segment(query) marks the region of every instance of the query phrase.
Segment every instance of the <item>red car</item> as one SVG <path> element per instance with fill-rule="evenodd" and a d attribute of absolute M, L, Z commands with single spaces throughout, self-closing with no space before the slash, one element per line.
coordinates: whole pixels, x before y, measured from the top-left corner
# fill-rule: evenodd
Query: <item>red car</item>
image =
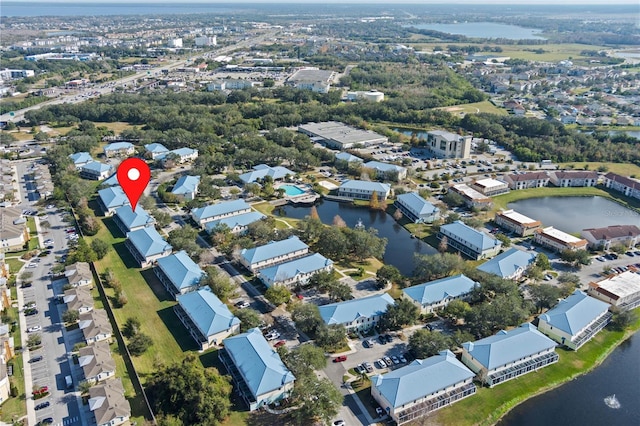
<path fill-rule="evenodd" d="M 342 355 L 333 359 L 333 361 L 334 363 L 346 361 L 348 356 Z"/>
<path fill-rule="evenodd" d="M 286 342 L 283 340 L 281 340 L 277 342 L 274 345 L 275 348 L 281 347 L 281 346 L 285 345 Z"/>
<path fill-rule="evenodd" d="M 33 394 L 42 394 L 48 392 L 48 386 L 43 386 L 38 389 L 34 391 L 33 390 Z"/>

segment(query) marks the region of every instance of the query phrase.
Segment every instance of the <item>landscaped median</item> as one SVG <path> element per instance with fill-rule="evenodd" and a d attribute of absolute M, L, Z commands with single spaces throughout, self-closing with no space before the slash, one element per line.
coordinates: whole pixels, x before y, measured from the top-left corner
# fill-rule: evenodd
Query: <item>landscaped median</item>
<path fill-rule="evenodd" d="M 493 425 L 510 410 L 523 401 L 557 387 L 577 377 L 590 371 L 602 363 L 607 356 L 621 343 L 640 329 L 640 318 L 625 331 L 612 331 L 605 329 L 577 351 L 573 351 L 557 348 L 560 358 L 558 362 L 539 370 L 499 385 L 493 388 L 480 387 L 475 395 L 458 402 L 451 406 L 442 409 L 436 412 L 435 419 L 438 424 L 459 426 L 470 425 Z M 640 307 L 634 311 L 640 317 Z"/>

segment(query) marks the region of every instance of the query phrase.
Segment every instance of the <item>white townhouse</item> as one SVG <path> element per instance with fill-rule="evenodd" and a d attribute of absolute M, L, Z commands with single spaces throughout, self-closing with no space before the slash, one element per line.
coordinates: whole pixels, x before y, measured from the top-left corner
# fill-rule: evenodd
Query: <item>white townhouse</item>
<path fill-rule="evenodd" d="M 289 238 L 278 241 L 272 241 L 264 245 L 249 249 L 242 249 L 239 255 L 239 262 L 243 265 L 250 271 L 254 273 L 261 269 L 298 258 L 309 254 L 309 247 L 296 236 L 290 236 Z"/>
<path fill-rule="evenodd" d="M 546 172 L 524 172 L 526 173 L 509 174 L 505 176 L 505 180 L 509 186 L 510 189 L 515 190 L 543 187 L 547 186 L 550 180 L 550 179 Z"/>
<path fill-rule="evenodd" d="M 493 237 L 485 233 L 472 228 L 460 221 L 452 222 L 454 223 L 442 225 L 439 232 L 438 237 L 441 240 L 445 238 L 449 247 L 460 252 L 465 255 L 474 260 L 489 258 L 498 254 L 502 246 L 501 242 Z"/>
<path fill-rule="evenodd" d="M 276 285 L 283 285 L 289 287 L 293 287 L 299 284 L 304 286 L 314 274 L 323 271 L 329 272 L 333 270 L 333 261 L 317 253 L 311 255 L 295 259 L 259 270 L 258 275 L 259 279 L 268 287 Z"/>
<path fill-rule="evenodd" d="M 403 297 L 409 300 L 418 306 L 422 313 L 433 313 L 438 309 L 446 307 L 452 300 L 463 300 L 468 299 L 472 291 L 480 284 L 462 274 L 448 277 L 420 284 L 403 289 Z"/>
<path fill-rule="evenodd" d="M 115 376 L 116 366 L 111 354 L 110 348 L 108 342 L 96 342 L 96 343 L 79 349 L 78 358 L 78 364 L 83 370 L 85 380 L 93 385 L 99 382 L 106 380 Z"/>
<path fill-rule="evenodd" d="M 479 379 L 490 387 L 518 377 L 545 367 L 558 361 L 559 357 L 555 351 L 556 343 L 536 329 L 531 323 L 526 323 L 509 331 L 502 330 L 492 336 L 472 342 L 463 343 L 462 362 L 474 372 L 476 373 Z"/>
<path fill-rule="evenodd" d="M 592 338 L 609 323 L 612 315 L 609 311 L 610 304 L 589 296 L 580 290 L 576 290 L 572 295 L 560 301 L 554 308 L 539 316 L 538 330 L 545 334 L 557 342 L 573 350 L 577 350 Z"/>
<path fill-rule="evenodd" d="M 82 332 L 85 340 L 87 344 L 91 344 L 105 340 L 110 339 L 113 331 L 106 312 L 102 309 L 94 309 L 90 311 L 79 315 L 79 328 Z"/>
<path fill-rule="evenodd" d="M 406 178 L 407 174 L 407 169 L 403 167 L 393 164 L 386 163 L 375 161 L 370 161 L 364 164 L 364 168 L 372 169 L 376 171 L 376 178 L 384 180 L 400 181 Z"/>
<path fill-rule="evenodd" d="M 197 194 L 200 182 L 200 176 L 192 176 L 184 175 L 186 176 L 181 176 L 173 187 L 171 193 L 175 195 L 182 200 L 194 200 Z"/>
<path fill-rule="evenodd" d="M 193 219 L 200 227 L 204 229 L 205 225 L 210 222 L 242 214 L 251 212 L 251 206 L 243 200 L 234 200 L 205 206 L 200 208 L 196 208 L 191 211 L 191 215 Z"/>
<path fill-rule="evenodd" d="M 393 298 L 387 292 L 382 294 L 319 306 L 320 316 L 327 325 L 339 324 L 344 325 L 347 330 L 366 330 L 370 329 L 376 325 L 382 316 L 386 313 L 388 306 L 396 304 Z"/>
<path fill-rule="evenodd" d="M 102 163 L 97 161 L 93 161 L 80 166 L 80 177 L 87 179 L 94 180 L 103 180 L 110 176 L 113 172 L 113 168 L 111 165 Z"/>
<path fill-rule="evenodd" d="M 634 179 L 609 172 L 604 177 L 604 185 L 607 187 L 622 193 L 626 196 L 634 198 L 640 199 L 640 180 Z"/>
<path fill-rule="evenodd" d="M 418 359 L 403 367 L 385 374 L 373 376 L 371 380 L 371 395 L 396 424 L 400 425 L 413 421 L 474 394 L 476 390 L 473 380 L 475 374 L 459 361 L 451 351 L 445 350 L 436 355 L 423 360 Z"/>
<path fill-rule="evenodd" d="M 417 193 L 413 192 L 398 195 L 394 204 L 403 214 L 406 217 L 414 223 L 431 223 L 440 218 L 440 210 L 432 204 L 427 201 Z"/>
<path fill-rule="evenodd" d="M 128 142 L 115 142 L 109 144 L 104 147 L 104 153 L 107 158 L 129 156 L 135 153 L 135 149 L 134 145 Z"/>
<path fill-rule="evenodd" d="M 631 248 L 640 243 L 640 227 L 633 225 L 616 225 L 612 226 L 599 228 L 591 228 L 582 230 L 581 235 L 583 238 L 587 240 L 590 248 L 602 250 L 609 250 L 611 246 L 620 245 Z"/>
<path fill-rule="evenodd" d="M 504 279 L 517 280 L 521 278 L 522 276 L 535 261 L 536 259 L 536 254 L 520 250 L 514 247 L 513 247 L 477 267 L 478 270 L 491 274 L 496 275 Z"/>
<path fill-rule="evenodd" d="M 95 417 L 95 422 L 91 422 L 97 426 L 117 426 L 123 424 L 128 423 L 131 415 L 131 408 L 129 402 L 125 396 L 125 391 L 120 378 L 115 378 L 95 385 L 89 389 L 89 396 L 88 405 Z"/>
<path fill-rule="evenodd" d="M 367 181 L 353 180 L 348 180 L 343 182 L 338 189 L 338 196 L 354 199 L 366 200 L 370 200 L 374 192 L 377 193 L 379 201 L 384 201 L 391 195 L 391 185 L 384 183 Z"/>
<path fill-rule="evenodd" d="M 598 173 L 594 171 L 552 171 L 550 174 L 550 180 L 552 184 L 558 187 L 592 187 L 596 185 L 598 180 Z"/>

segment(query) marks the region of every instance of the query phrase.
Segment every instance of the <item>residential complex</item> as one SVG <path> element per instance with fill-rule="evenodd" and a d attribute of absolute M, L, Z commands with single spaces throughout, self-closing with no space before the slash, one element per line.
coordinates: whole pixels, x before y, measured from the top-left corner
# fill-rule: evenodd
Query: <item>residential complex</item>
<path fill-rule="evenodd" d="M 315 274 L 322 271 L 330 272 L 333 268 L 333 261 L 317 253 L 311 255 L 295 259 L 259 270 L 258 275 L 262 282 L 268 287 L 276 285 L 283 285 L 288 287 L 292 287 L 305 284 Z"/>
<path fill-rule="evenodd" d="M 478 270 L 491 274 L 496 275 L 504 279 L 517 280 L 521 278 L 531 265 L 535 263 L 536 257 L 534 253 L 528 252 L 515 248 L 511 248 L 477 267 Z"/>
<path fill-rule="evenodd" d="M 253 211 L 250 212 L 231 216 L 207 222 L 205 225 L 205 229 L 209 234 L 217 230 L 221 227 L 226 227 L 232 234 L 242 234 L 246 232 L 250 224 L 266 218 L 266 216 L 259 212 Z"/>
<path fill-rule="evenodd" d="M 480 284 L 462 274 L 448 277 L 416 285 L 403 289 L 403 297 L 411 301 L 418 306 L 423 314 L 428 313 L 434 313 L 439 309 L 446 307 L 452 300 L 463 300 L 469 297 L 474 288 L 479 287 Z"/>
<path fill-rule="evenodd" d="M 125 391 L 120 379 L 113 379 L 89 388 L 89 408 L 93 413 L 95 417 L 95 424 L 98 426 L 117 426 L 129 421 L 131 414 L 131 408 L 129 403 L 125 396 Z"/>
<path fill-rule="evenodd" d="M 132 255 L 141 267 L 147 267 L 160 258 L 171 254 L 172 246 L 165 241 L 155 229 L 154 227 L 146 227 L 127 234 L 126 246 Z"/>
<path fill-rule="evenodd" d="M 640 199 L 640 181 L 632 178 L 623 176 L 610 172 L 604 176 L 604 184 L 606 187 L 622 193 L 624 196 Z"/>
<path fill-rule="evenodd" d="M 609 250 L 612 246 L 621 245 L 628 248 L 631 248 L 640 243 L 640 227 L 633 225 L 616 225 L 600 228 L 591 228 L 582 230 L 581 235 L 583 238 L 587 240 L 590 248 L 600 250 Z"/>
<path fill-rule="evenodd" d="M 504 210 L 496 213 L 494 220 L 497 225 L 511 232 L 513 232 L 519 236 L 524 236 L 533 235 L 542 226 L 541 222 L 530 218 L 519 213 L 513 210 Z"/>
<path fill-rule="evenodd" d="M 126 142 L 114 142 L 109 144 L 104 147 L 104 153 L 107 158 L 118 157 L 123 157 L 132 155 L 135 151 L 135 147 L 132 143 Z"/>
<path fill-rule="evenodd" d="M 596 298 L 609 303 L 614 311 L 626 311 L 640 306 L 640 272 L 629 270 L 616 275 L 611 276 L 598 282 L 591 282 L 589 285 L 588 294 Z"/>
<path fill-rule="evenodd" d="M 462 362 L 479 376 L 480 380 L 492 387 L 496 385 L 547 366 L 558 361 L 559 357 L 555 351 L 556 343 L 540 332 L 531 323 L 526 323 L 517 328 L 507 331 L 502 330 L 495 335 L 473 342 L 467 342 L 463 344 Z"/>
<path fill-rule="evenodd" d="M 479 192 L 484 195 L 489 197 L 505 193 L 509 191 L 508 184 L 502 181 L 490 178 L 475 180 L 471 185 L 471 187 Z"/>
<path fill-rule="evenodd" d="M 450 224 L 441 225 L 438 237 L 441 241 L 446 238 L 446 242 L 450 248 L 460 252 L 472 259 L 476 260 L 493 257 L 498 253 L 502 245 L 500 241 L 489 235 L 468 226 L 461 221 L 456 221 Z"/>
<path fill-rule="evenodd" d="M 98 191 L 98 203 L 102 211 L 105 216 L 110 216 L 114 214 L 116 209 L 123 206 L 130 205 L 127 197 L 121 187 L 119 185 L 105 188 Z"/>
<path fill-rule="evenodd" d="M 180 320 L 200 347 L 201 350 L 206 350 L 221 343 L 227 337 L 238 332 L 240 328 L 240 320 L 232 314 L 228 307 L 208 288 L 201 288 L 201 289 L 183 294 L 177 295 L 178 304 L 174 306 L 174 311 Z"/>
<path fill-rule="evenodd" d="M 403 167 L 393 164 L 385 163 L 377 161 L 369 161 L 362 166 L 365 168 L 372 169 L 376 171 L 376 178 L 381 180 L 400 181 L 406 178 L 407 174 L 407 169 Z"/>
<path fill-rule="evenodd" d="M 338 189 L 338 196 L 354 199 L 366 200 L 370 200 L 374 192 L 376 193 L 379 201 L 385 201 L 391 194 L 391 188 L 389 184 L 377 182 L 354 180 L 348 180 L 343 182 Z"/>
<path fill-rule="evenodd" d="M 493 203 L 491 198 L 472 188 L 466 184 L 462 183 L 460 184 L 455 184 L 449 187 L 449 190 L 462 196 L 467 207 L 472 208 L 479 208 L 488 207 Z"/>
<path fill-rule="evenodd" d="M 396 304 L 393 298 L 386 293 L 335 303 L 319 306 L 320 315 L 326 325 L 341 324 L 348 330 L 357 330 L 359 331 L 368 330 L 375 326 L 387 310 L 388 306 Z"/>
<path fill-rule="evenodd" d="M 510 189 L 515 190 L 544 187 L 548 185 L 550 178 L 546 172 L 523 172 L 525 173 L 509 174 L 504 177 Z"/>
<path fill-rule="evenodd" d="M 210 222 L 250 212 L 252 207 L 243 200 L 235 200 L 233 201 L 221 202 L 219 203 L 198 208 L 192 209 L 191 214 L 192 219 L 203 229 L 207 223 Z"/>
<path fill-rule="evenodd" d="M 559 343 L 573 350 L 577 350 L 607 325 L 612 315 L 609 311 L 609 304 L 589 296 L 584 292 L 577 290 L 570 296 L 560 301 L 554 308 L 539 316 L 538 330 Z"/>
<path fill-rule="evenodd" d="M 22 249 L 29 240 L 29 231 L 27 225 L 27 220 L 18 208 L 8 207 L 2 207 L 0 210 L 0 248 L 9 251 Z"/>
<path fill-rule="evenodd" d="M 106 311 L 99 309 L 95 309 L 79 315 L 79 328 L 82 332 L 86 343 L 89 345 L 98 342 L 111 339 L 113 331 L 111 324 L 109 321 Z"/>
<path fill-rule="evenodd" d="M 112 358 L 109 343 L 103 341 L 78 349 L 78 364 L 82 367 L 85 379 L 93 385 L 111 378 L 115 377 L 116 367 L 115 362 Z"/>
<path fill-rule="evenodd" d="M 127 235 L 130 232 L 155 225 L 155 219 L 138 204 L 134 212 L 131 207 L 132 206 L 126 205 L 115 209 L 114 222 L 123 235 Z"/>
<path fill-rule="evenodd" d="M 64 291 L 63 301 L 67 306 L 67 310 L 76 311 L 80 314 L 88 312 L 94 309 L 94 301 L 89 288 L 85 287 L 77 287 Z"/>
<path fill-rule="evenodd" d="M 432 204 L 427 201 L 417 193 L 413 192 L 398 195 L 394 204 L 403 214 L 406 218 L 415 223 L 431 223 L 440 218 L 440 210 Z"/>
<path fill-rule="evenodd" d="M 83 286 L 92 286 L 93 282 L 93 275 L 89 263 L 83 262 L 77 262 L 71 265 L 66 265 L 64 273 L 69 285 L 73 288 Z"/>
<path fill-rule="evenodd" d="M 594 171 L 552 171 L 549 175 L 552 184 L 558 187 L 592 187 L 596 185 L 598 181 L 598 173 Z"/>
<path fill-rule="evenodd" d="M 371 381 L 371 395 L 399 426 L 424 416 L 438 409 L 452 404 L 476 393 L 476 388 L 473 383 L 474 373 L 458 360 L 452 352 L 445 350 L 436 355 L 423 360 L 418 359 L 406 366 L 382 375 L 372 376 Z"/>
<path fill-rule="evenodd" d="M 250 272 L 255 273 L 261 269 L 289 261 L 307 255 L 309 251 L 309 247 L 296 236 L 290 236 L 289 238 L 279 241 L 273 241 L 265 245 L 249 249 L 242 249 L 239 256 L 239 260 Z"/>
<path fill-rule="evenodd" d="M 536 230 L 534 238 L 536 243 L 549 248 L 558 252 L 561 252 L 565 250 L 571 250 L 573 251 L 587 248 L 587 240 L 578 238 L 552 227 L 548 227 Z"/>
<path fill-rule="evenodd" d="M 158 259 L 154 272 L 167 291 L 175 298 L 178 295 L 192 291 L 198 288 L 205 273 L 188 255 L 184 250 L 178 252 Z"/>
<path fill-rule="evenodd" d="M 181 176 L 173 187 L 171 193 L 178 197 L 181 200 L 185 201 L 194 200 L 198 192 L 198 188 L 200 183 L 200 176 L 194 176 L 184 175 L 186 176 Z"/>
<path fill-rule="evenodd" d="M 281 400 L 290 396 L 295 382 L 295 377 L 286 367 L 275 350 L 270 347 L 259 328 L 254 328 L 245 333 L 224 339 L 224 348 L 218 351 L 218 356 L 233 379 L 236 386 L 236 390 L 242 397 L 252 411 L 264 406 Z"/>
<path fill-rule="evenodd" d="M 281 166 L 270 167 L 270 166 L 263 164 L 253 166 L 253 170 L 242 174 L 239 177 L 244 184 L 262 181 L 267 177 L 271 178 L 272 181 L 278 181 L 294 177 L 296 173 L 285 167 Z"/>

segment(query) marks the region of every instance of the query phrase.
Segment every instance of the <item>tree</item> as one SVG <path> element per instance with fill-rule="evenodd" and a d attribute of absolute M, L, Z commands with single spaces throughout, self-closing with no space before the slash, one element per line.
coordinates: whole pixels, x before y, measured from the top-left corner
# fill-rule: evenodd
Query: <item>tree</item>
<path fill-rule="evenodd" d="M 450 319 L 455 323 L 464 318 L 465 316 L 471 309 L 470 305 L 466 302 L 462 300 L 457 299 L 452 301 L 442 310 L 442 314 L 446 317 Z"/>
<path fill-rule="evenodd" d="M 382 317 L 380 323 L 380 329 L 390 329 L 395 330 L 399 329 L 403 326 L 412 325 L 417 321 L 420 311 L 418 307 L 412 302 L 407 299 L 402 298 L 393 305 L 389 305 L 386 312 Z"/>
<path fill-rule="evenodd" d="M 495 238 L 501 242 L 503 248 L 506 248 L 510 247 L 511 243 L 511 239 L 505 235 L 501 233 L 499 233 L 495 235 Z"/>
<path fill-rule="evenodd" d="M 282 357 L 283 361 L 289 369 L 298 379 L 307 375 L 313 375 L 314 370 L 320 370 L 326 367 L 327 361 L 323 350 L 316 346 L 311 344 L 304 344 L 306 345 L 301 345 L 289 351 L 285 351 Z"/>
<path fill-rule="evenodd" d="M 588 265 L 590 262 L 590 256 L 587 251 L 582 249 L 578 250 L 571 250 L 567 249 L 562 252 L 560 256 L 561 260 L 566 261 L 564 262 L 571 263 L 574 267 L 578 267 L 581 265 Z"/>
<path fill-rule="evenodd" d="M 370 257 L 382 258 L 386 249 L 387 239 L 383 238 L 377 237 L 377 230 L 373 228 L 370 228 L 366 230 L 360 229 L 356 229 L 342 228 L 342 231 L 345 232 L 349 246 L 349 253 L 355 258 L 360 261 Z"/>
<path fill-rule="evenodd" d="M 33 334 L 30 334 L 27 339 L 27 347 L 32 348 L 41 344 L 42 342 L 41 335 L 37 333 Z"/>
<path fill-rule="evenodd" d="M 374 191 L 371 196 L 369 203 L 369 208 L 373 210 L 377 210 L 380 209 L 380 204 L 378 194 L 376 191 Z"/>
<path fill-rule="evenodd" d="M 610 323 L 611 328 L 617 331 L 623 331 L 637 320 L 636 314 L 631 310 L 619 312 L 614 314 Z"/>
<path fill-rule="evenodd" d="M 235 312 L 235 316 L 240 320 L 240 331 L 245 332 L 250 329 L 260 326 L 262 322 L 259 312 L 253 309 L 249 308 L 240 309 Z"/>
<path fill-rule="evenodd" d="M 448 337 L 438 331 L 431 331 L 424 329 L 418 329 L 410 337 L 408 347 L 411 352 L 416 358 L 421 359 L 436 355 L 441 351 L 449 348 L 450 342 Z"/>
<path fill-rule="evenodd" d="M 540 267 L 543 271 L 551 269 L 551 265 L 550 263 L 547 255 L 543 253 L 539 253 L 536 258 L 536 263 L 535 261 L 536 266 Z"/>
<path fill-rule="evenodd" d="M 297 410 L 295 414 L 300 424 L 311 424 L 314 420 L 319 419 L 324 424 L 329 424 L 334 417 L 338 414 L 339 410 L 343 403 L 343 396 L 333 383 L 327 379 L 319 379 L 313 375 L 303 376 L 302 380 L 297 380 L 294 390 L 294 397 L 295 401 L 301 404 L 301 408 Z"/>
<path fill-rule="evenodd" d="M 345 228 L 331 227 L 324 227 L 319 236 L 317 243 L 317 251 L 327 257 L 334 259 L 343 259 L 348 253 L 349 243 L 345 234 L 342 230 Z"/>
<path fill-rule="evenodd" d="M 459 207 L 465 205 L 465 201 L 463 197 L 459 194 L 455 192 L 451 191 L 449 191 L 444 195 L 442 196 L 441 201 L 448 205 L 450 207 Z"/>
<path fill-rule="evenodd" d="M 126 321 L 123 327 L 122 333 L 125 337 L 130 338 L 134 336 L 139 333 L 141 325 L 140 321 L 134 317 L 129 317 Z"/>
<path fill-rule="evenodd" d="M 127 346 L 131 355 L 135 356 L 139 356 L 143 354 L 149 347 L 153 345 L 153 341 L 150 336 L 140 332 L 138 332 L 129 340 L 129 344 Z"/>
<path fill-rule="evenodd" d="M 622 244 L 613 244 L 615 245 L 611 245 L 610 250 L 620 255 L 624 253 L 628 250 L 628 247 Z"/>
<path fill-rule="evenodd" d="M 328 292 L 329 296 L 334 302 L 343 301 L 349 300 L 353 298 L 352 293 L 352 289 L 348 284 L 340 282 L 341 281 L 336 281 L 329 287 Z"/>
<path fill-rule="evenodd" d="M 197 244 L 198 231 L 191 227 L 185 226 L 174 229 L 168 233 L 168 241 L 175 251 L 185 250 L 189 256 L 197 262 L 200 254 L 203 249 Z"/>
<path fill-rule="evenodd" d="M 227 417 L 231 404 L 230 399 L 232 387 L 227 378 L 220 375 L 215 368 L 203 368 L 195 354 L 188 354 L 182 362 L 160 369 L 153 374 L 147 383 L 146 391 L 153 409 L 157 413 L 164 416 L 174 416 L 186 425 L 195 425 L 200 426 L 217 425 Z"/>
<path fill-rule="evenodd" d="M 281 285 L 275 285 L 270 287 L 269 287 L 265 293 L 265 297 L 273 304 L 277 306 L 281 304 L 285 303 L 289 301 L 291 297 L 291 293 L 285 286 Z"/>
<path fill-rule="evenodd" d="M 295 323 L 297 328 L 304 333 L 309 334 L 314 334 L 324 323 L 321 317 L 317 306 L 312 304 L 302 303 L 295 306 L 292 311 L 292 318 Z"/>
<path fill-rule="evenodd" d="M 220 272 L 218 268 L 214 266 L 205 267 L 205 276 L 199 284 L 208 286 L 220 300 L 225 301 L 232 297 L 235 293 L 236 287 L 227 276 Z"/>
<path fill-rule="evenodd" d="M 66 263 L 69 264 L 80 262 L 94 262 L 97 258 L 96 254 L 90 246 L 89 246 L 84 238 L 79 238 L 76 247 L 70 250 Z"/>
<path fill-rule="evenodd" d="M 169 225 L 172 221 L 171 215 L 168 213 L 164 211 L 157 209 L 151 210 L 151 214 L 155 220 L 158 227 L 162 228 Z"/>
<path fill-rule="evenodd" d="M 310 210 L 310 214 L 309 217 L 313 220 L 320 220 L 320 218 L 316 207 L 314 206 L 312 206 Z"/>
<path fill-rule="evenodd" d="M 89 381 L 85 380 L 78 384 L 78 390 L 81 394 L 82 395 L 86 395 L 89 393 L 89 389 L 93 386 L 93 383 Z"/>
<path fill-rule="evenodd" d="M 316 329 L 316 344 L 317 344 L 326 351 L 331 352 L 341 347 L 346 342 L 346 330 L 343 324 L 332 324 L 327 326 L 324 323 Z"/>
<path fill-rule="evenodd" d="M 332 225 L 336 227 L 341 228 L 347 227 L 347 225 L 345 221 L 338 215 L 335 215 L 332 222 Z"/>
<path fill-rule="evenodd" d="M 417 280 L 426 281 L 431 281 L 437 279 L 442 278 L 462 269 L 464 262 L 458 254 L 446 253 L 437 253 L 439 254 L 428 255 L 414 254 L 414 261 L 415 267 L 414 272 L 414 276 Z"/>
<path fill-rule="evenodd" d="M 438 247 L 438 251 L 441 253 L 446 253 L 448 249 L 448 237 L 443 235 L 439 242 Z"/>
<path fill-rule="evenodd" d="M 77 310 L 66 310 L 62 316 L 63 321 L 66 323 L 74 323 L 78 321 L 79 319 L 79 311 Z"/>
<path fill-rule="evenodd" d="M 111 248 L 111 246 L 107 243 L 99 239 L 94 239 L 91 243 L 91 249 L 95 252 L 97 259 L 98 260 L 102 259 L 108 252 Z"/>
<path fill-rule="evenodd" d="M 534 285 L 529 287 L 529 292 L 539 313 L 544 309 L 549 309 L 557 304 L 557 300 L 561 295 L 561 291 L 558 287 L 548 284 L 542 284 Z"/>
<path fill-rule="evenodd" d="M 390 283 L 395 283 L 397 284 L 403 282 L 404 278 L 396 266 L 390 265 L 385 264 L 380 268 L 376 272 L 376 278 L 379 288 L 387 287 L 385 286 Z"/>

